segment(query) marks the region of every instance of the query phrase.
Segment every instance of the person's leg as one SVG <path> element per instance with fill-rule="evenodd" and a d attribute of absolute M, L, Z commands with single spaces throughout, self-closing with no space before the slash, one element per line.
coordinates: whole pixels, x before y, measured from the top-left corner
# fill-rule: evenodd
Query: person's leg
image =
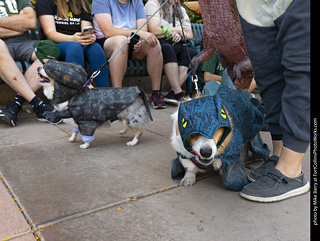
<path fill-rule="evenodd" d="M 161 49 L 163 57 L 163 66 L 164 72 L 167 78 L 174 93 L 174 94 L 178 94 L 182 91 L 181 87 L 179 83 L 179 76 L 177 60 L 174 50 L 171 44 L 167 43 L 161 43 Z"/>
<path fill-rule="evenodd" d="M 276 26 L 264 27 L 258 27 L 250 24 L 240 17 L 242 29 L 244 36 L 249 56 L 254 70 L 256 82 L 262 98 L 263 99 L 266 112 L 265 121 L 270 127 L 270 132 L 272 140 L 276 142 L 274 145 L 277 149 L 276 151 L 278 155 L 280 155 L 283 132 L 280 126 L 281 100 L 283 90 L 285 85 L 285 81 L 283 75 L 284 68 L 281 64 L 281 57 L 280 57 L 276 42 L 276 37 L 278 32 Z"/>
<path fill-rule="evenodd" d="M 164 64 L 164 67 L 163 65 L 165 75 L 166 75 L 171 87 L 175 94 L 182 92 L 181 86 L 180 86 L 179 82 L 179 78 L 178 73 L 179 71 L 177 63 L 173 62 L 169 62 L 171 63 Z"/>
<path fill-rule="evenodd" d="M 43 65 L 37 58 L 35 55 L 35 53 L 33 53 L 31 57 L 31 61 L 33 62 L 29 68 L 26 71 L 24 75 L 29 85 L 33 91 L 34 92 L 35 92 L 40 89 L 41 86 L 39 85 L 38 80 L 38 74 L 37 69 L 38 67 L 42 67 Z"/>
<path fill-rule="evenodd" d="M 285 81 L 283 85 L 283 90 L 281 96 L 281 103 L 279 121 L 280 125 L 270 125 L 271 134 L 279 140 L 283 138 L 283 146 L 279 160 L 273 169 L 267 170 L 266 174 L 252 183 L 244 187 L 240 194 L 243 197 L 254 201 L 267 202 L 278 201 L 305 193 L 309 188 L 309 184 L 302 170 L 302 159 L 305 152 L 307 150 L 310 138 L 310 122 L 309 118 L 310 96 L 310 25 L 309 1 L 301 1 L 297 0 L 292 3 L 284 14 L 275 21 L 276 26 L 270 27 L 276 31 L 275 41 L 277 46 L 267 46 L 266 51 L 270 51 L 275 48 L 277 52 L 273 50 L 273 54 L 280 57 L 281 66 L 283 66 L 282 74 Z M 252 36 L 248 37 L 250 34 L 247 30 L 247 23 L 241 18 L 242 29 L 245 37 L 247 49 L 256 74 L 255 64 L 258 57 L 250 55 L 250 49 L 261 47 L 261 42 L 254 44 L 253 38 L 257 38 L 257 32 L 251 32 Z M 263 69 L 262 61 L 266 61 L 261 59 L 260 66 Z M 274 72 L 268 75 L 271 79 Z M 267 28 L 259 28 L 264 32 Z M 256 80 L 259 86 L 258 78 Z M 267 38 L 263 38 L 268 42 Z M 264 101 L 268 100 L 264 97 Z"/>
<path fill-rule="evenodd" d="M 125 73 L 127 67 L 128 55 L 128 44 L 126 44 L 114 57 L 110 62 L 109 64 L 109 68 L 110 76 L 112 84 L 112 87 L 122 87 L 122 83 Z M 119 50 L 122 45 L 127 41 L 127 37 L 126 36 L 122 36 L 118 35 L 120 36 L 115 36 L 107 39 L 105 40 L 103 49 L 107 59 L 108 59 Z"/>
<path fill-rule="evenodd" d="M 18 42 L 14 41 L 9 41 L 11 53 L 5 44 L 1 39 L 0 44 L 0 50 L 2 53 L 0 57 L 0 77 L 18 93 L 14 100 L 10 101 L 6 106 L 0 109 L 0 119 L 15 127 L 18 120 L 18 114 L 20 111 L 23 103 L 27 100 L 32 106 L 37 116 L 38 120 L 42 121 L 46 121 L 42 114 L 44 111 L 53 111 L 53 107 L 36 96 L 34 92 L 39 89 L 37 73 L 36 68 L 42 66 L 39 60 L 37 60 L 32 46 L 34 41 L 22 41 Z M 27 71 L 24 77 L 13 60 L 12 56 L 21 61 L 34 61 Z M 55 121 L 55 123 L 60 123 L 61 119 Z"/>
<path fill-rule="evenodd" d="M 107 61 L 104 53 L 102 48 L 101 47 L 98 43 L 94 43 L 94 44 L 86 46 L 83 46 L 83 50 L 84 52 L 85 58 L 88 59 L 90 67 L 90 74 L 97 70 Z M 94 80 L 95 83 L 97 87 L 108 87 L 109 85 L 109 70 L 108 65 L 102 69 L 100 73 Z"/>
<path fill-rule="evenodd" d="M 58 46 L 60 51 L 60 55 L 59 59 L 62 60 L 64 60 L 66 62 L 74 62 L 80 64 L 83 68 L 84 66 L 84 56 L 83 52 L 82 47 L 79 43 L 73 42 L 66 42 L 62 43 L 57 43 Z"/>
<path fill-rule="evenodd" d="M 283 142 L 284 146 L 278 163 L 276 169 L 280 170 L 285 176 L 294 177 L 300 175 L 302 168 L 302 159 L 309 145 L 310 139 L 310 11 L 310 0 L 305 1 L 294 1 L 283 15 L 278 18 L 275 22 L 279 29 L 279 33 L 277 37 L 277 44 L 282 57 L 281 63 L 285 68 L 283 73 L 286 84 L 282 96 L 282 110 L 280 120 L 280 125 L 283 130 Z"/>
<path fill-rule="evenodd" d="M 197 51 L 193 49 L 185 47 L 184 45 L 180 44 L 176 46 L 175 47 L 175 51 L 177 56 L 179 68 L 179 82 L 180 86 L 185 82 L 188 77 L 190 73 L 188 73 L 188 68 L 190 63 L 190 59 L 192 60 L 193 57 L 197 55 Z"/>
<path fill-rule="evenodd" d="M 147 70 L 151 80 L 152 86 L 152 90 L 156 91 L 160 91 L 161 79 L 162 72 L 163 66 L 163 60 L 160 43 L 159 43 L 154 47 L 150 47 L 145 41 L 141 41 L 141 46 L 139 52 L 133 52 L 132 59 L 142 60 L 146 59 L 147 65 Z"/>
<path fill-rule="evenodd" d="M 0 58 L 0 75 L 1 79 L 5 82 L 13 89 L 18 93 L 24 97 L 27 101 L 31 101 L 35 96 L 34 92 L 32 90 L 27 82 L 25 78 L 17 66 L 10 53 L 5 43 L 1 40 L 0 41 L 0 49 L 1 53 Z"/>
<path fill-rule="evenodd" d="M 181 65 L 180 64 L 178 68 L 179 76 L 179 82 L 180 86 L 184 83 L 189 76 L 190 74 L 190 72 L 188 72 L 188 67 Z"/>
<path fill-rule="evenodd" d="M 163 65 L 163 56 L 162 56 L 160 43 L 158 41 L 158 44 L 154 47 L 149 46 L 147 42 L 143 41 L 141 41 L 141 46 L 139 51 L 137 52 L 133 52 L 132 57 L 132 59 L 142 60 L 146 59 L 147 65 L 147 71 L 150 77 L 153 91 L 152 94 L 152 102 L 153 108 L 158 109 L 162 109 L 166 108 L 165 101 L 164 103 L 163 98 L 160 92 L 161 86 L 161 80 Z"/>

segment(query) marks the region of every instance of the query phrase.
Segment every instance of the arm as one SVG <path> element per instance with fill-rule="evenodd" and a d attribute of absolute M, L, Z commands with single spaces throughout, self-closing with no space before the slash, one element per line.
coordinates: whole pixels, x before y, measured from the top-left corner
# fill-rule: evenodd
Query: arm
<path fill-rule="evenodd" d="M 161 22 L 160 18 L 156 16 L 155 16 L 148 22 L 148 26 L 149 32 L 150 32 L 156 36 L 158 38 L 165 38 L 165 36 L 162 32 L 162 30 L 160 26 L 160 22 Z M 184 27 L 184 32 L 187 39 L 188 40 L 194 39 L 193 38 L 193 33 L 191 29 L 185 28 Z M 180 26 L 176 27 L 170 28 L 172 32 L 176 32 L 177 33 L 183 38 L 182 30 Z M 148 15 L 147 17 L 149 18 L 150 16 Z"/>
<path fill-rule="evenodd" d="M 118 28 L 112 26 L 112 22 L 111 15 L 106 13 L 98 13 L 94 15 L 94 16 L 99 26 L 99 27 L 106 38 L 109 38 L 118 35 L 123 35 L 128 37 L 132 34 L 130 33 L 136 30 L 129 30 Z"/>
<path fill-rule="evenodd" d="M 148 27 L 149 31 L 153 34 L 158 38 L 165 38 L 165 36 L 162 32 L 162 30 L 160 26 L 160 20 L 158 17 L 154 16 L 148 23 Z M 184 38 L 182 32 L 181 27 L 175 27 L 173 28 L 169 28 L 171 29 L 173 33 L 175 33 L 179 34 L 181 38 L 177 41 L 181 41 L 179 40 Z M 191 30 L 192 29 L 184 29 L 185 35 L 187 39 L 188 40 L 193 39 L 193 34 Z M 149 15 L 148 17 L 150 17 Z"/>
<path fill-rule="evenodd" d="M 17 36 L 22 34 L 30 29 L 32 29 L 36 27 L 36 16 L 34 11 L 31 7 L 27 7 L 23 9 L 22 9 L 19 14 L 9 16 L 0 18 L 0 36 L 1 38 Z"/>
<path fill-rule="evenodd" d="M 48 39 L 53 41 L 57 43 L 66 42 L 77 42 L 82 45 L 86 45 L 91 44 L 91 42 L 90 37 L 86 36 L 81 36 L 81 33 L 75 33 L 74 35 L 70 35 L 64 34 L 57 32 L 53 15 L 40 15 L 38 18 L 42 27 L 44 33 Z M 82 22 L 88 22 L 86 21 L 81 21 L 81 24 L 82 28 L 88 23 L 82 23 Z"/>
<path fill-rule="evenodd" d="M 162 32 L 162 30 L 160 26 L 160 19 L 158 17 L 154 16 L 155 17 L 151 18 L 147 25 L 148 27 L 149 32 L 150 32 L 156 36 L 158 38 L 165 38 L 165 36 Z M 148 18 L 151 16 L 147 16 Z"/>
<path fill-rule="evenodd" d="M 204 72 L 204 80 L 206 83 L 211 81 L 214 80 L 220 83 L 222 78 L 221 76 L 214 74 L 213 74 L 209 72 Z"/>
<path fill-rule="evenodd" d="M 86 34 L 86 35 L 89 39 L 88 45 L 89 44 L 93 44 L 96 40 L 96 36 L 93 31 L 91 34 Z M 82 20 L 81 21 L 81 29 L 83 30 L 84 27 L 88 27 L 93 25 L 92 24 L 90 21 Z"/>

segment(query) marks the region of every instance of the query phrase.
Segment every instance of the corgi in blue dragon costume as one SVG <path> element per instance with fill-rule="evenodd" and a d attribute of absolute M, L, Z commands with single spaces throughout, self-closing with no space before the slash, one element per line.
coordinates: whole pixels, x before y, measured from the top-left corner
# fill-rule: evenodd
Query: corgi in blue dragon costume
<path fill-rule="evenodd" d="M 178 157 L 173 160 L 171 172 L 172 179 L 181 180 L 180 185 L 190 186 L 194 184 L 196 179 L 196 173 L 200 171 L 213 168 L 220 171 L 223 178 L 223 182 L 226 189 L 236 191 L 240 191 L 248 182 L 245 172 L 244 159 L 242 152 L 243 145 L 248 143 L 253 157 L 257 159 L 266 159 L 269 155 L 269 150 L 267 145 L 263 143 L 259 133 L 263 125 L 263 115 L 252 103 L 247 96 L 236 90 L 227 76 L 226 72 L 224 72 L 221 85 L 217 84 L 214 80 L 208 83 L 204 92 L 205 96 L 189 101 L 180 104 L 178 111 L 172 115 L 174 120 L 173 131 L 171 138 L 173 148 L 177 151 Z"/>

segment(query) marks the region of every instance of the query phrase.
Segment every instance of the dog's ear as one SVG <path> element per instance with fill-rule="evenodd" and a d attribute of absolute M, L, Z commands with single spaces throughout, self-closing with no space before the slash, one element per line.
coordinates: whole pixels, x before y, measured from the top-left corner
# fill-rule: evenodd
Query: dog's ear
<path fill-rule="evenodd" d="M 224 133 L 224 128 L 222 127 L 218 129 L 215 134 L 213 138 L 214 143 L 217 145 L 217 144 L 221 139 Z"/>

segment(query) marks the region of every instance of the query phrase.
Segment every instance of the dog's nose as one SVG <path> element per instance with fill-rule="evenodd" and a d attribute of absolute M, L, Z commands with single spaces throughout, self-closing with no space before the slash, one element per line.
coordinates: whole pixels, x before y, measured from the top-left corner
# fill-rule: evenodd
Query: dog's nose
<path fill-rule="evenodd" d="M 212 148 L 201 148 L 200 151 L 201 156 L 205 158 L 207 158 L 211 157 L 212 153 Z"/>

